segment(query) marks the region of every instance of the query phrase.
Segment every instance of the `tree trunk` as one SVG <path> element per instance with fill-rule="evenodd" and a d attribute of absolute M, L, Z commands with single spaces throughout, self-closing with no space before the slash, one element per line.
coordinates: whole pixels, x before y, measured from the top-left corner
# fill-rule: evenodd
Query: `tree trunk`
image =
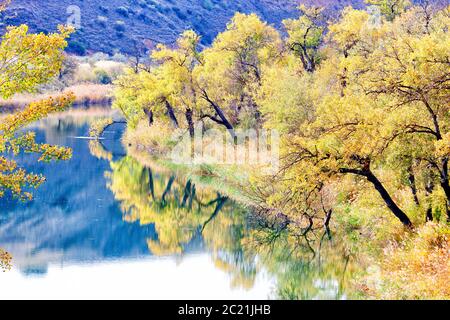
<path fill-rule="evenodd" d="M 427 209 L 426 214 L 426 222 L 432 222 L 434 218 L 433 217 L 432 208 L 430 205 Z"/>
<path fill-rule="evenodd" d="M 179 123 L 177 119 L 173 108 L 170 103 L 166 100 L 165 103 L 167 111 L 167 113 L 169 116 L 172 122 L 175 127 L 175 128 L 179 128 Z"/>
<path fill-rule="evenodd" d="M 366 176 L 368 180 L 372 183 L 388 207 L 391 211 L 403 224 L 405 226 L 411 229 L 413 225 L 409 218 L 397 205 L 383 185 L 375 175 L 370 171 L 368 171 Z"/>
<path fill-rule="evenodd" d="M 192 188 L 192 184 L 191 180 L 187 180 L 189 181 L 187 182 L 184 191 L 184 193 L 181 205 L 183 207 L 185 207 L 186 204 L 188 199 L 191 197 L 192 191 L 191 193 Z"/>
<path fill-rule="evenodd" d="M 447 222 L 450 223 L 450 207 L 448 201 L 446 204 L 447 218 Z"/>
<path fill-rule="evenodd" d="M 441 186 L 443 189 L 445 193 L 447 199 L 446 208 L 447 219 L 450 223 L 450 209 L 449 205 L 450 201 L 450 185 L 448 169 L 448 159 L 444 159 L 442 162 L 443 168 L 441 173 L 441 177 L 440 182 L 441 180 Z"/>
<path fill-rule="evenodd" d="M 448 200 L 449 202 L 450 200 L 450 186 L 448 182 L 444 181 L 442 181 L 441 184 L 442 187 Z"/>
<path fill-rule="evenodd" d="M 193 138 L 194 138 L 195 132 L 193 117 L 193 113 L 192 109 L 188 108 L 187 107 L 185 114 L 189 130 L 190 137 Z"/>
<path fill-rule="evenodd" d="M 202 235 L 206 227 L 211 221 L 215 219 L 215 218 L 220 212 L 228 200 L 228 198 L 219 196 L 216 207 L 213 213 L 209 219 L 204 223 L 201 229 L 201 233 Z"/>
<path fill-rule="evenodd" d="M 220 119 L 220 123 L 227 128 L 227 129 L 234 140 L 236 143 L 236 136 L 233 125 L 229 122 L 222 109 L 214 102 L 210 99 L 206 92 L 204 90 L 203 95 L 204 99 L 211 105 L 216 113 Z"/>
<path fill-rule="evenodd" d="M 333 209 L 330 209 L 326 214 L 326 216 L 324 222 L 325 229 L 329 239 L 331 240 L 331 231 L 329 226 L 333 212 Z"/>
<path fill-rule="evenodd" d="M 153 201 L 155 201 L 155 195 L 154 182 L 152 170 L 149 168 L 147 169 L 148 171 L 149 185 L 150 193 L 152 197 Z"/>
<path fill-rule="evenodd" d="M 413 171 L 412 167 L 409 167 L 408 170 L 408 174 L 409 174 L 408 178 L 410 187 L 413 197 L 414 201 L 417 206 L 420 206 L 420 204 L 417 193 L 417 189 L 415 176 Z"/>
<path fill-rule="evenodd" d="M 304 68 L 308 73 L 312 73 L 314 72 L 316 68 L 313 55 L 311 58 L 308 54 L 306 47 L 300 43 L 296 43 L 292 48 L 292 50 L 298 54 L 301 60 L 302 64 Z M 296 49 L 296 47 L 300 47 L 300 49 Z"/>
<path fill-rule="evenodd" d="M 217 114 L 220 118 L 223 123 L 223 124 L 227 129 L 233 138 L 234 140 L 236 137 L 236 136 L 233 125 L 230 123 L 221 109 L 221 108 L 216 105 L 215 106 L 214 108 Z"/>
<path fill-rule="evenodd" d="M 443 168 L 441 174 L 441 185 L 444 191 L 448 201 L 450 202 L 450 186 L 448 170 L 448 159 L 446 159 L 442 161 L 442 164 Z"/>
<path fill-rule="evenodd" d="M 354 174 L 365 177 L 370 182 L 371 182 L 382 198 L 387 206 L 390 210 L 402 223 L 406 227 L 413 230 L 413 224 L 409 218 L 397 205 L 383 185 L 379 180 L 372 172 L 368 163 L 363 170 L 359 169 L 347 169 L 343 168 L 339 170 L 342 173 L 349 173 Z"/>
<path fill-rule="evenodd" d="M 144 112 L 147 116 L 148 118 L 149 127 L 151 127 L 153 125 L 154 121 L 154 115 L 152 110 L 146 108 L 145 107 Z"/>
<path fill-rule="evenodd" d="M 430 178 L 425 187 L 425 190 L 427 198 L 427 205 L 428 205 L 426 213 L 426 222 L 433 221 L 434 218 L 433 217 L 432 206 L 429 200 L 429 198 L 432 194 L 435 186 L 433 180 Z"/>
<path fill-rule="evenodd" d="M 173 176 L 171 176 L 167 184 L 166 189 L 165 189 L 161 198 L 161 202 L 163 205 L 164 207 L 166 204 L 166 199 L 165 199 L 167 195 L 171 192 L 172 186 L 175 180 L 175 177 Z"/>

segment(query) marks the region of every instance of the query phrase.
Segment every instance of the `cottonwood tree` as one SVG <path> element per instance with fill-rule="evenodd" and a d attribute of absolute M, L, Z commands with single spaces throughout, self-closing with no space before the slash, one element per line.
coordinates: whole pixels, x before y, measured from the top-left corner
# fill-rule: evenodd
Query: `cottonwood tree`
<path fill-rule="evenodd" d="M 210 48 L 205 49 L 202 53 L 203 63 L 198 66 L 195 71 L 200 93 L 202 110 L 212 109 L 213 115 L 206 111 L 204 116 L 226 127 L 232 133 L 235 125 L 245 126 L 242 122 L 247 119 L 251 127 L 257 126 L 260 119 L 260 111 L 255 98 L 260 86 L 266 67 L 277 61 L 281 57 L 282 45 L 280 35 L 275 29 L 259 19 L 255 14 L 248 15 L 237 13 L 228 25 L 226 31 L 218 35 Z"/>
<path fill-rule="evenodd" d="M 280 59 L 283 47 L 279 33 L 272 27 L 263 22 L 255 15 L 246 15 L 237 13 L 225 31 L 219 35 L 211 47 L 201 51 L 199 47 L 200 38 L 194 31 L 186 31 L 179 38 L 174 46 L 160 45 L 150 54 L 154 64 L 151 69 L 137 73 L 131 72 L 117 81 L 116 100 L 115 105 L 122 110 L 129 121 L 133 122 L 147 114 L 150 125 L 154 117 L 161 115 L 161 111 L 165 111 L 176 127 L 182 126 L 179 115 L 184 116 L 191 137 L 194 133 L 194 121 L 210 119 L 213 124 L 223 126 L 235 138 L 235 126 L 247 120 L 251 123 L 249 127 L 258 122 L 260 113 L 256 98 L 265 68 Z"/>
<path fill-rule="evenodd" d="M 156 50 L 152 52 L 152 58 L 160 65 L 155 71 L 158 76 L 160 87 L 166 91 L 160 99 L 165 104 L 170 116 L 174 113 L 173 108 L 184 114 L 191 138 L 194 136 L 194 112 L 198 112 L 198 91 L 195 78 L 193 73 L 196 66 L 202 63 L 202 58 L 199 50 L 200 36 L 191 30 L 183 33 L 178 40 L 175 48 L 171 49 L 164 45 L 159 45 Z M 174 123 L 178 121 L 174 119 Z"/>
<path fill-rule="evenodd" d="M 306 72 L 314 72 L 321 58 L 320 53 L 320 46 L 323 44 L 326 22 L 323 14 L 324 8 L 320 7 L 308 7 L 304 5 L 300 5 L 299 8 L 301 15 L 298 19 L 289 19 L 282 21 L 288 33 L 287 45 L 300 59 Z"/>
<path fill-rule="evenodd" d="M 390 100 L 389 118 L 390 124 L 396 126 L 392 133 L 392 137 L 388 142 L 403 138 L 414 139 L 415 146 L 409 153 L 408 158 L 418 160 L 418 164 L 425 162 L 439 175 L 439 183 L 450 205 L 449 162 L 449 129 L 450 113 L 449 109 L 450 93 L 450 37 L 448 31 L 450 20 L 448 9 L 439 12 L 430 19 L 420 6 L 404 14 L 393 22 L 390 30 L 386 35 L 385 44 L 373 53 L 373 60 L 374 68 L 362 77 L 365 92 L 374 98 Z M 450 208 L 447 213 L 450 219 Z"/>
<path fill-rule="evenodd" d="M 390 21 L 394 20 L 397 16 L 404 12 L 411 4 L 411 1 L 407 0 L 366 0 L 367 5 L 372 5 L 378 7 L 381 13 Z"/>
<path fill-rule="evenodd" d="M 150 127 L 156 117 L 162 118 L 165 114 L 170 119 L 174 127 L 178 128 L 182 125 L 179 119 L 180 114 L 184 115 L 191 137 L 194 132 L 194 113 L 197 109 L 197 91 L 192 73 L 200 58 L 198 47 L 200 38 L 194 31 L 186 31 L 180 37 L 173 49 L 165 45 L 158 45 L 151 55 L 153 65 L 149 68 L 136 73 L 131 71 L 116 81 L 117 88 L 115 92 L 116 99 L 115 106 L 120 108 L 130 123 L 134 124 L 146 114 Z"/>
<path fill-rule="evenodd" d="M 237 14 L 209 48 L 199 51 L 197 36 L 191 32 L 183 33 L 175 47 L 160 46 L 153 54 L 156 64 L 152 71 L 125 81 L 132 101 L 138 101 L 141 118 L 146 107 L 153 112 L 173 109 L 176 115 L 193 111 L 194 118 L 201 120 L 208 119 L 224 127 L 233 135 L 236 126 L 258 128 L 262 125 L 283 132 L 283 166 L 278 176 L 263 179 L 263 184 L 255 187 L 268 206 L 268 212 L 282 216 L 285 224 L 296 227 L 301 234 L 310 229 L 311 221 L 321 220 L 328 225 L 333 205 L 333 186 L 340 185 L 346 176 L 356 177 L 358 182 L 365 182 L 363 189 L 376 191 L 390 212 L 407 227 L 412 228 L 412 221 L 396 197 L 396 189 L 410 189 L 411 200 L 417 208 L 424 208 L 428 220 L 439 210 L 436 203 L 445 209 L 450 204 L 448 171 L 449 151 L 449 34 L 449 8 L 440 9 L 424 4 L 412 6 L 405 2 L 376 1 L 372 3 L 385 9 L 389 3 L 394 11 L 374 25 L 371 13 L 346 7 L 339 20 L 325 25 L 320 8 L 301 7 L 303 14 L 299 19 L 284 21 L 289 35 L 284 43 L 279 33 L 254 15 Z"/>
<path fill-rule="evenodd" d="M 74 99 L 73 95 L 69 93 L 61 96 L 32 103 L 23 110 L 7 116 L 0 123 L 0 181 L 0 197 L 4 196 L 6 191 L 10 191 L 12 195 L 21 199 L 32 199 L 32 194 L 26 190 L 32 187 L 37 187 L 45 181 L 45 176 L 30 173 L 20 167 L 13 157 L 21 152 L 40 154 L 39 161 L 64 160 L 70 158 L 72 149 L 37 143 L 33 132 L 26 132 L 22 130 L 28 125 L 47 116 L 51 113 L 61 111 L 68 107 Z M 66 39 L 73 29 L 60 27 L 58 33 L 48 34 L 29 34 L 27 26 L 23 25 L 18 27 L 9 27 L 2 39 L 0 46 L 0 96 L 6 99 L 17 93 L 35 91 L 37 86 L 47 82 L 57 76 L 61 68 L 64 57 L 63 51 L 67 44 Z"/>
<path fill-rule="evenodd" d="M 369 26 L 369 14 L 363 10 L 345 9 L 339 22 L 330 25 L 327 45 L 328 55 L 314 73 L 307 95 L 309 103 L 303 103 L 303 108 L 309 108 L 297 130 L 291 130 L 287 137 L 282 181 L 288 181 L 281 190 L 289 192 L 297 197 L 302 190 L 318 190 L 322 186 L 338 181 L 342 176 L 350 174 L 359 177 L 368 182 L 379 194 L 390 211 L 407 227 L 412 227 L 412 221 L 400 207 L 392 194 L 392 187 L 380 178 L 379 173 L 400 175 L 400 171 L 411 173 L 411 168 L 418 172 L 417 176 L 440 177 L 439 181 L 432 181 L 447 194 L 448 186 L 448 173 L 449 79 L 448 20 L 448 12 L 444 10 L 437 12 L 429 23 L 419 18 L 420 7 L 414 7 L 407 12 L 399 15 L 392 21 L 385 20 L 379 28 Z M 435 175 L 427 173 L 430 169 Z"/>

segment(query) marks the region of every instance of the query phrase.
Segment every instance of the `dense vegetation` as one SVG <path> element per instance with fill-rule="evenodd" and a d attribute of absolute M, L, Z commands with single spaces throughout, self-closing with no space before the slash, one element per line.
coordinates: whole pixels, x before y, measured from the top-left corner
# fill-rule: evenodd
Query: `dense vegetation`
<path fill-rule="evenodd" d="M 184 178 L 186 173 L 178 177 L 167 167 L 148 158 L 137 160 L 130 156 L 116 162 L 110 161 L 111 171 L 106 174 L 109 180 L 109 187 L 120 204 L 124 215 L 124 220 L 130 223 L 138 222 L 143 226 L 154 225 L 158 234 L 158 239 L 147 239 L 147 246 L 154 255 L 183 255 L 199 235 L 212 253 L 212 259 L 216 267 L 230 275 L 232 286 L 250 289 L 255 285 L 256 278 L 260 270 L 268 270 L 277 278 L 278 282 L 274 293 L 276 298 L 285 299 L 335 299 L 344 297 L 352 275 L 356 270 L 342 246 L 332 246 L 330 242 L 316 243 L 311 242 L 311 247 L 298 245 L 295 237 L 290 234 L 273 235 L 273 231 L 264 226 L 264 219 L 259 220 L 255 217 L 248 217 L 245 210 L 238 206 L 227 196 L 208 188 L 213 182 L 200 177 Z M 317 278 L 324 282 L 317 286 Z"/>
<path fill-rule="evenodd" d="M 67 44 L 66 39 L 73 30 L 69 28 L 60 27 L 58 33 L 46 35 L 42 34 L 30 34 L 26 25 L 16 27 L 9 27 L 0 44 L 0 98 L 8 98 L 17 93 L 34 91 L 38 85 L 48 82 L 56 76 L 61 68 L 64 56 L 63 51 Z M 36 143 L 34 132 L 24 132 L 23 130 L 28 125 L 47 116 L 49 113 L 61 111 L 70 105 L 74 98 L 72 93 L 68 93 L 55 98 L 51 97 L 44 100 L 32 103 L 23 110 L 4 118 L 0 124 L 0 185 L 0 197 L 4 196 L 6 191 L 10 191 L 13 196 L 23 199 L 31 199 L 30 187 L 37 187 L 45 181 L 45 177 L 33 173 L 29 173 L 18 165 L 9 154 L 16 155 L 21 152 L 34 153 L 39 154 L 39 161 L 46 161 L 68 159 L 71 155 L 71 150 L 61 147 Z"/>
<path fill-rule="evenodd" d="M 282 168 L 276 175 L 264 176 L 259 172 L 253 172 L 246 190 L 253 199 L 259 199 L 259 210 L 279 228 L 301 236 L 316 228 L 327 227 L 331 223 L 348 233 L 349 244 L 370 241 L 366 248 L 369 257 L 391 263 L 389 268 L 381 266 L 395 276 L 380 281 L 392 282 L 388 287 L 411 282 L 410 291 L 375 293 L 381 286 L 364 286 L 366 293 L 388 297 L 419 297 L 421 289 L 427 297 L 449 296 L 445 284 L 449 276 L 448 259 L 450 208 L 449 160 L 450 132 L 449 92 L 450 56 L 450 8 L 426 1 L 414 6 L 408 1 L 369 1 L 372 6 L 365 10 L 346 7 L 338 20 L 330 21 L 325 18 L 322 8 L 301 6 L 300 18 L 283 21 L 287 37 L 254 14 L 236 14 L 223 32 L 205 49 L 200 49 L 200 36 L 193 31 L 185 31 L 174 46 L 159 45 L 152 53 L 152 63 L 130 71 L 117 81 L 115 106 L 121 110 L 128 121 L 133 140 L 129 144 L 141 145 L 141 150 L 153 150 L 159 145 L 165 151 L 173 131 L 169 127 L 194 134 L 194 122 L 202 121 L 210 127 L 223 128 L 233 136 L 237 128 L 276 129 L 282 133 Z M 393 239 L 409 239 L 399 243 L 385 257 L 381 252 Z M 440 272 L 429 271 L 419 286 L 413 278 L 425 268 Z M 423 243 L 422 249 L 411 247 L 411 243 Z"/>
<path fill-rule="evenodd" d="M 283 33 L 254 14 L 236 13 L 223 32 L 202 42 L 202 36 L 194 30 L 185 30 L 173 45 L 159 44 L 152 52 L 148 63 L 138 60 L 122 75 L 88 62 L 86 75 L 100 83 L 114 82 L 115 107 L 121 111 L 129 127 L 124 139 L 132 156 L 116 161 L 95 139 L 89 143 L 92 154 L 110 161 L 109 188 L 120 203 L 128 221 L 155 225 L 160 239 L 147 242 L 150 249 L 159 254 L 180 253 L 200 228 L 208 246 L 217 252 L 216 263 L 228 268 L 228 261 L 217 254 L 231 252 L 245 261 L 244 253 L 262 256 L 274 254 L 278 258 L 315 253 L 312 242 L 321 249 L 324 239 L 339 238 L 345 252 L 372 267 L 354 283 L 363 298 L 449 298 L 450 260 L 450 184 L 449 180 L 450 128 L 450 9 L 430 1 L 421 1 L 415 5 L 406 0 L 368 0 L 368 9 L 345 7 L 338 18 L 331 19 L 321 7 L 300 5 L 300 17 L 283 20 Z M 277 130 L 281 137 L 281 169 L 268 175 L 259 166 L 188 168 L 190 176 L 201 175 L 221 179 L 220 193 L 196 190 L 192 179 L 158 179 L 148 167 L 136 161 L 153 155 L 166 156 L 182 133 L 192 138 L 196 135 L 196 123 L 225 132 L 237 144 L 236 129 Z M 70 65 L 63 52 L 72 29 L 60 27 L 58 33 L 28 33 L 28 26 L 8 27 L 0 45 L 0 98 L 8 98 L 17 93 L 34 92 L 43 84 L 66 79 L 62 74 Z M 11 196 L 24 200 L 33 198 L 29 190 L 44 183 L 46 177 L 25 171 L 14 159 L 21 152 L 38 154 L 38 161 L 64 160 L 71 157 L 71 149 L 36 142 L 34 133 L 25 131 L 28 125 L 54 112 L 62 111 L 74 101 L 74 95 L 68 92 L 55 98 L 51 97 L 30 104 L 22 110 L 5 117 L 0 124 L 0 197 Z M 277 271 L 282 282 L 280 296 L 288 298 L 314 297 L 313 293 L 295 291 L 300 287 L 289 271 L 305 267 L 300 259 L 280 267 L 275 259 L 267 268 Z M 248 201 L 259 227 L 244 236 L 243 217 L 227 209 L 229 184 Z M 92 127 L 90 134 L 97 138 L 115 121 L 104 118 Z M 252 282 L 255 266 L 250 265 L 236 275 L 238 283 Z M 0 249 L 1 268 L 9 268 L 11 256 Z M 114 13 L 125 18 L 137 14 L 124 7 L 118 7 Z M 117 20 L 113 27 L 120 34 L 125 34 L 127 24 Z M 309 269 L 308 283 L 314 281 L 315 271 Z M 238 246 L 222 234 L 239 238 Z M 238 178 L 231 173 L 237 169 L 246 172 Z M 148 1 L 141 1 L 139 6 L 148 7 Z M 347 270 L 347 260 L 339 269 Z M 107 25 L 104 17 L 97 22 Z M 226 212 L 216 219 L 219 210 Z"/>

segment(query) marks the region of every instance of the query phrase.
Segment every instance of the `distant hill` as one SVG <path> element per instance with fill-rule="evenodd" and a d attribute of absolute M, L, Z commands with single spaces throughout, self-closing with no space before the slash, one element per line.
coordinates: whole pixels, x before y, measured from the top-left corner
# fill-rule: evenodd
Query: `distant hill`
<path fill-rule="evenodd" d="M 364 0 L 208 0 L 101 0 L 97 1 L 79 0 L 14 0 L 7 11 L 1 14 L 1 25 L 2 31 L 6 25 L 17 25 L 25 23 L 29 25 L 32 31 L 42 31 L 46 32 L 54 30 L 58 24 L 66 23 L 71 13 L 76 12 L 76 6 L 80 8 L 81 27 L 71 39 L 69 51 L 80 54 L 88 52 L 99 52 L 111 53 L 119 51 L 123 53 L 133 53 L 136 47 L 145 43 L 147 47 L 159 42 L 166 43 L 172 43 L 180 33 L 187 29 L 193 29 L 203 36 L 203 44 L 209 44 L 216 35 L 225 28 L 227 23 L 236 11 L 247 13 L 256 13 L 271 24 L 280 27 L 282 19 L 296 17 L 298 13 L 297 7 L 299 3 L 321 4 L 327 7 L 331 14 L 335 13 L 344 6 L 350 4 L 359 7 Z"/>

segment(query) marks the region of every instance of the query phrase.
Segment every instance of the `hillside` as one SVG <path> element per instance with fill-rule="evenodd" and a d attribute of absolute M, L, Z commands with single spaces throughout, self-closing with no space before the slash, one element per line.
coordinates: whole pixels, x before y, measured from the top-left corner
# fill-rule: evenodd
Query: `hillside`
<path fill-rule="evenodd" d="M 364 0 L 339 0 L 335 1 L 323 0 L 183 0 L 102 0 L 98 1 L 76 0 L 14 0 L 7 11 L 1 15 L 1 27 L 4 31 L 5 25 L 18 25 L 24 23 L 28 24 L 33 32 L 40 31 L 46 32 L 54 30 L 58 24 L 66 23 L 71 14 L 71 6 L 79 6 L 81 14 L 81 27 L 71 39 L 69 50 L 79 54 L 99 51 L 109 53 L 117 52 L 132 53 L 144 43 L 148 48 L 159 42 L 171 44 L 184 29 L 193 29 L 202 35 L 204 44 L 210 43 L 217 33 L 223 30 L 229 20 L 236 11 L 247 13 L 254 12 L 270 23 L 279 27 L 283 19 L 297 16 L 298 12 L 296 8 L 299 2 L 321 4 L 327 6 L 330 13 L 336 12 L 341 7 L 350 3 L 354 5 L 360 5 Z"/>

